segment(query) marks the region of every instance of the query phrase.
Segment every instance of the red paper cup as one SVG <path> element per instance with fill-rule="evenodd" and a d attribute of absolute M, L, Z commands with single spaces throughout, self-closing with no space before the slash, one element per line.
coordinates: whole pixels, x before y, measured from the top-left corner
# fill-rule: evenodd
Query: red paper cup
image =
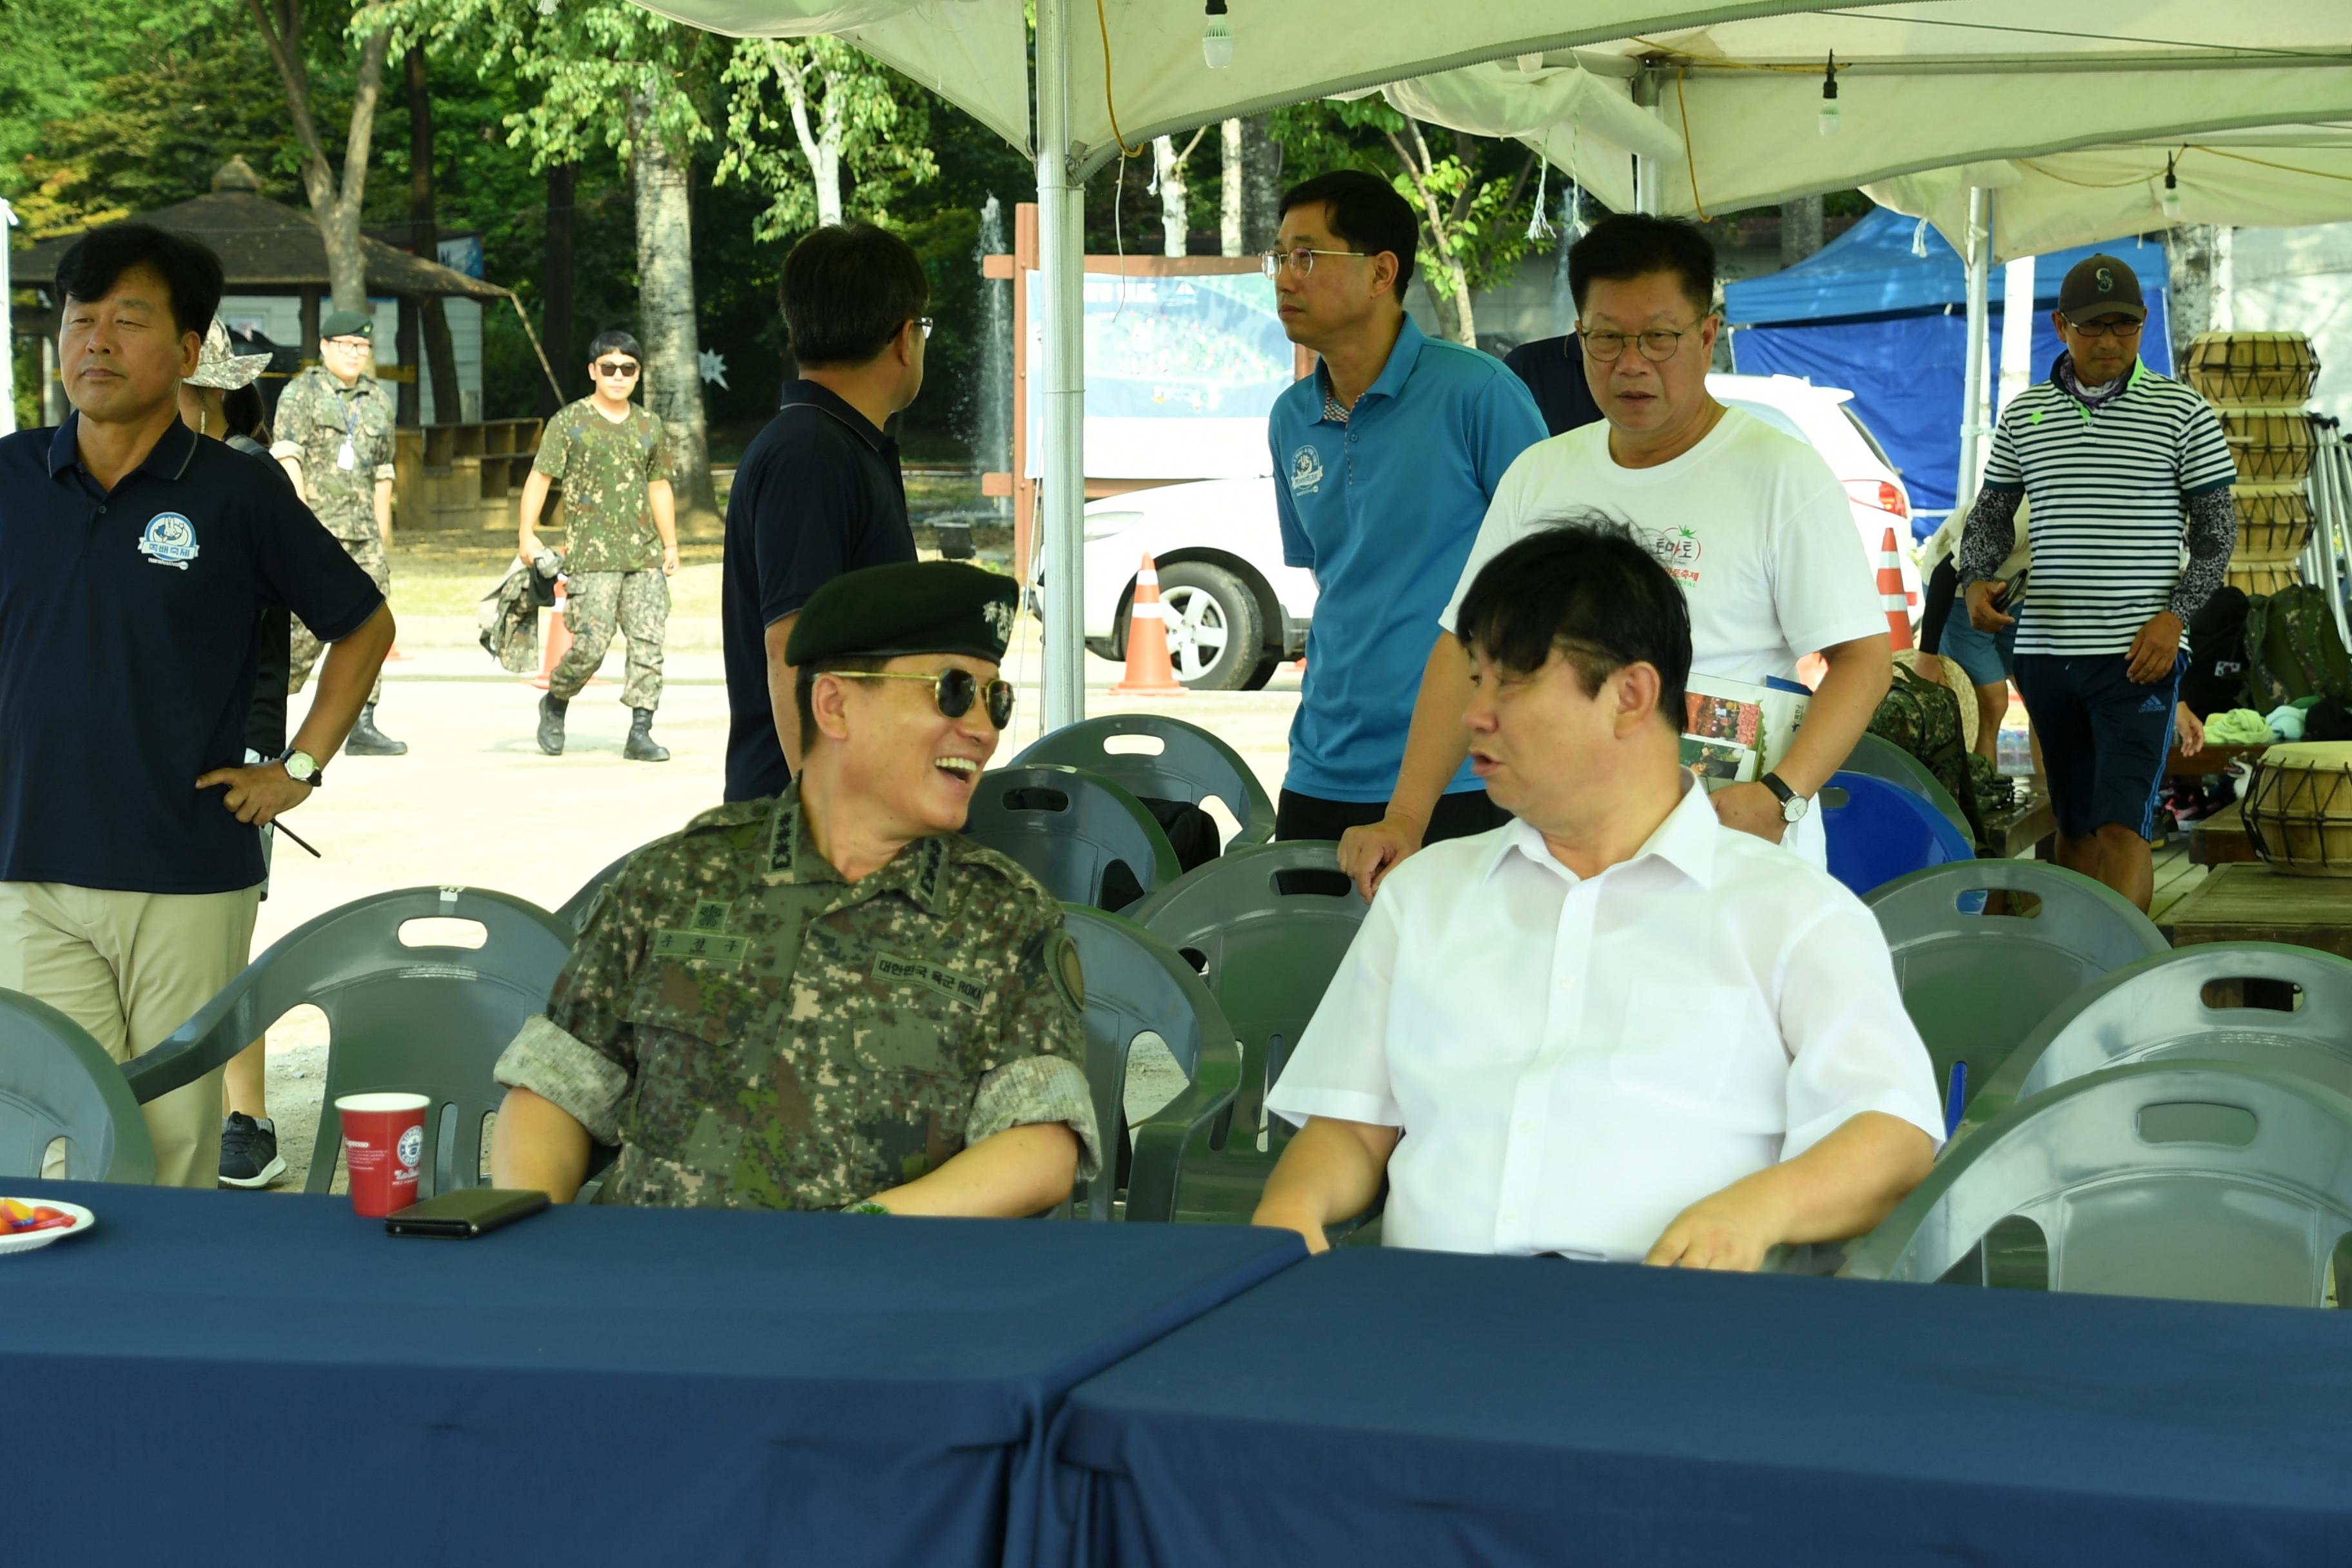
<path fill-rule="evenodd" d="M 382 1092 L 341 1096 L 334 1102 L 341 1119 L 349 1191 L 355 1214 L 366 1217 L 382 1217 L 418 1201 L 418 1179 L 423 1150 L 427 1098 L 417 1094 Z"/>

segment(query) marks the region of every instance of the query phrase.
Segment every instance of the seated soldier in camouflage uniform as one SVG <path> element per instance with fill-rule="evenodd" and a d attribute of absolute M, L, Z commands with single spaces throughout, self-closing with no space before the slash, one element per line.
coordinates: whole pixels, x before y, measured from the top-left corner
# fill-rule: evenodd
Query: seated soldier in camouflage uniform
<path fill-rule="evenodd" d="M 1014 584 L 971 565 L 937 562 L 870 567 L 833 580 L 810 599 L 790 637 L 805 768 L 780 796 L 719 806 L 636 854 L 595 902 L 544 1016 L 531 1018 L 496 1068 L 509 1091 L 497 1121 L 492 1166 L 498 1185 L 575 1195 L 595 1142 L 620 1146 L 600 1202 L 834 1210 L 874 1204 L 893 1213 L 1018 1216 L 1049 1208 L 1099 1169 L 1101 1144 L 1083 1067 L 1083 979 L 1056 901 L 1010 860 L 959 837 L 972 791 L 1010 714 L 1012 689 L 996 677 L 1013 620 Z"/>

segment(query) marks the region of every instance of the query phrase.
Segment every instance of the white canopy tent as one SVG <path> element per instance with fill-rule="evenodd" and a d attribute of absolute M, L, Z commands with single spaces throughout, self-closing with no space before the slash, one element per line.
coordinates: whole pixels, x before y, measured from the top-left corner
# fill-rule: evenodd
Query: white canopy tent
<path fill-rule="evenodd" d="M 1328 4 L 1313 0 L 638 0 L 653 11 L 716 33 L 766 37 L 842 36 L 956 104 L 1037 159 L 1044 384 L 1032 391 L 1043 414 L 1044 567 L 1046 587 L 1045 710 L 1049 728 L 1083 718 L 1083 649 L 1080 600 L 1083 504 L 1080 184 L 1126 143 L 1321 96 L 1375 87 L 1403 76 L 1631 35 L 1654 26 L 1686 27 L 1792 11 L 1783 0 L 1661 6 L 1640 0 L 1486 0 L 1437 16 L 1417 5 Z M 1229 67 L 1211 69 L 1202 46 L 1214 12 L 1233 38 Z M 1031 121 L 1029 10 L 1034 7 L 1034 136 Z"/>

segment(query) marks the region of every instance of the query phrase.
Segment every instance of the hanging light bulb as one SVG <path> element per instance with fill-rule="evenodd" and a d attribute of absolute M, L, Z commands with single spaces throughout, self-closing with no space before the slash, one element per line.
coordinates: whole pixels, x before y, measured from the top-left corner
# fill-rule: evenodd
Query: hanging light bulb
<path fill-rule="evenodd" d="M 1835 72 L 1834 53 L 1829 54 L 1817 123 L 1820 135 L 1836 136 L 1841 129 L 1841 110 L 1838 100 L 1838 89 Z"/>
<path fill-rule="evenodd" d="M 1227 13 L 1227 0 L 1206 0 L 1206 22 L 1202 41 L 1202 56 L 1209 69 L 1224 69 L 1230 68 L 1234 58 L 1234 41 Z"/>
<path fill-rule="evenodd" d="M 2168 223 L 2178 224 L 2181 216 L 2181 201 L 2175 171 L 2175 155 L 2168 153 L 2168 163 L 2159 204 Z"/>

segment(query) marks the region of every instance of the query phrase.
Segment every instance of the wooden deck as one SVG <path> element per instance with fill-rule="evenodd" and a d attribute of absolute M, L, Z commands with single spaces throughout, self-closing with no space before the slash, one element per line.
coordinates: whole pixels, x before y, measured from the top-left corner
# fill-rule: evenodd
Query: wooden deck
<path fill-rule="evenodd" d="M 2150 911 L 2151 919 L 2161 926 L 2173 907 L 2205 880 L 2211 868 L 2193 862 L 2188 835 L 2176 832 L 2154 851 L 2155 882 Z"/>

